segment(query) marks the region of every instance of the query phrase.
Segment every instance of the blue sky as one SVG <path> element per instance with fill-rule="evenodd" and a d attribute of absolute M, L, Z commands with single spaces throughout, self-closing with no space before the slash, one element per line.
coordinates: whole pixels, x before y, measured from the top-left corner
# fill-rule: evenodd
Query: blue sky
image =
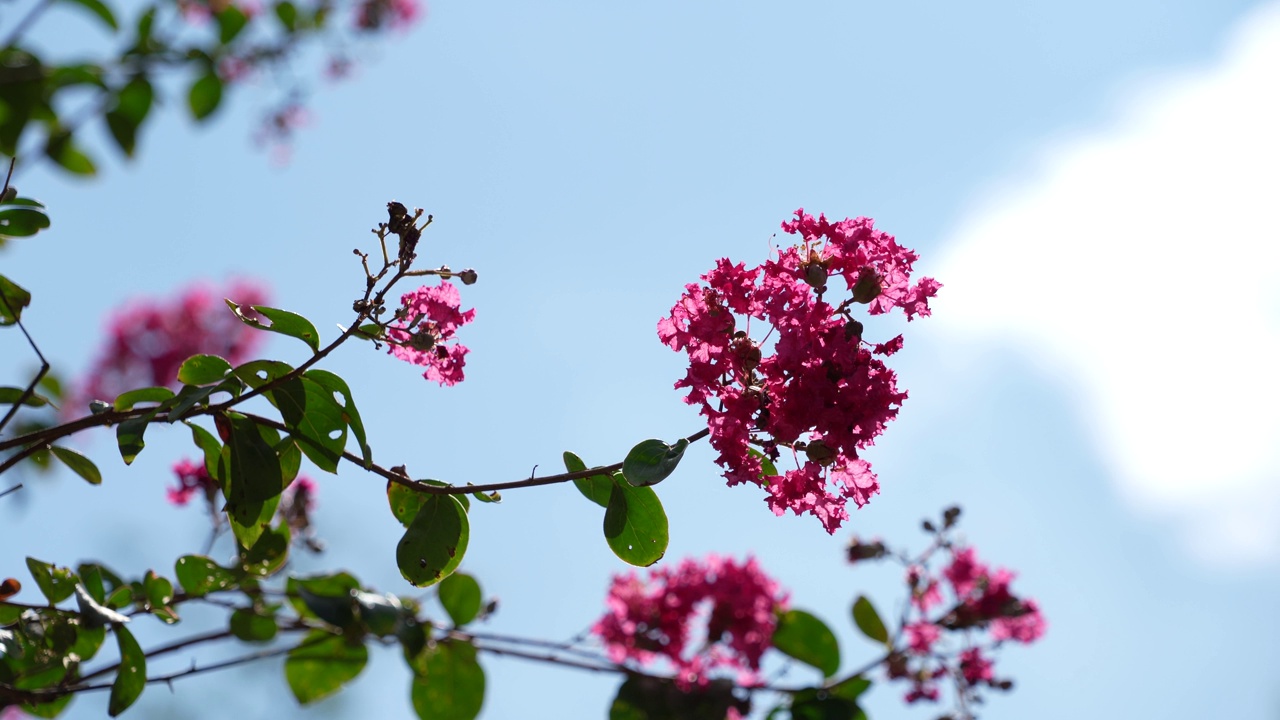
<path fill-rule="evenodd" d="M 673 525 L 669 556 L 751 552 L 807 607 L 839 629 L 847 668 L 872 655 L 847 621 L 851 597 L 866 590 L 884 607 L 899 600 L 898 572 L 846 567 L 840 554 L 850 531 L 920 544 L 917 521 L 954 501 L 965 505 L 965 533 L 988 560 L 1020 571 L 1017 588 L 1039 600 L 1051 625 L 1042 643 L 1003 654 L 1018 689 L 989 703 L 982 717 L 1280 717 L 1276 538 L 1275 365 L 1280 302 L 1274 290 L 1278 223 L 1266 213 L 1277 194 L 1276 84 L 1280 5 L 1244 2 L 1044 4 L 664 4 L 435 2 L 416 29 L 383 46 L 354 80 L 316 93 L 313 125 L 298 136 L 290 166 L 276 169 L 247 139 L 267 95 L 248 86 L 211 126 L 195 128 L 173 108 L 154 119 L 135 163 L 105 162 L 100 179 L 80 183 L 36 168 L 19 179 L 22 190 L 48 202 L 55 227 L 4 251 L 3 270 L 35 294 L 28 320 L 44 351 L 68 374 L 87 366 L 109 308 L 139 294 L 166 295 L 194 279 L 246 274 L 271 280 L 276 304 L 306 314 L 330 338 L 362 284 L 350 249 L 365 242 L 389 198 L 425 207 L 437 217 L 420 251 L 426 262 L 476 267 L 482 280 L 462 294 L 478 320 L 466 329 L 468 381 L 450 390 L 427 385 L 411 368 L 363 347 L 343 351 L 329 366 L 353 384 L 380 462 L 452 482 L 509 480 L 556 468 L 565 448 L 603 464 L 645 437 L 675 438 L 698 428 L 696 415 L 669 386 L 682 373 L 680 357 L 658 344 L 653 327 L 683 288 L 722 256 L 759 263 L 779 222 L 798 206 L 840 217 L 866 215 L 924 256 L 918 267 L 945 283 L 933 318 L 910 324 L 899 368 L 911 398 L 872 454 L 883 492 L 833 538 L 809 518 L 774 518 L 750 488 L 725 488 L 703 445 L 659 488 Z M 0 572 L 20 576 L 26 554 L 66 564 L 93 555 L 124 571 L 165 570 L 204 539 L 201 512 L 168 508 L 162 490 L 186 434 L 151 432 L 147 451 L 127 470 L 104 434 L 85 446 L 107 475 L 98 489 L 66 476 L 0 504 Z M 569 487 L 508 493 L 501 507 L 476 508 L 466 568 L 503 601 L 492 630 L 565 638 L 598 617 L 609 575 L 624 569 L 599 539 L 599 513 Z M 409 717 L 406 671 L 392 653 L 381 653 L 355 686 L 311 712 L 296 709 L 273 664 L 147 690 L 135 715 L 161 717 L 198 702 L 228 715 Z M 393 564 L 397 534 L 378 481 L 348 470 L 321 480 L 319 527 L 331 550 L 307 567 L 350 567 L 382 591 L 408 592 Z M 485 717 L 601 717 L 615 681 L 491 658 Z M 869 698 L 873 718 L 936 716 L 900 705 L 901 687 L 882 685 Z M 30 363 L 16 335 L 2 334 L 0 364 L 9 378 Z M 49 15 L 49 27 L 74 37 L 88 27 L 74 14 Z M 104 696 L 75 701 L 70 717 L 101 716 Z M 272 341 L 271 357 L 299 359 L 290 343 Z M 867 331 L 891 338 L 901 326 L 877 320 Z"/>

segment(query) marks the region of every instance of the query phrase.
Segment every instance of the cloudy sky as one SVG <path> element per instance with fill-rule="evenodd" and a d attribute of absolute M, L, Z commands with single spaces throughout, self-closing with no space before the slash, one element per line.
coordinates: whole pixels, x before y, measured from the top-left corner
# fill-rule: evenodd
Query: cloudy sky
<path fill-rule="evenodd" d="M 1039 600 L 1051 625 L 1043 643 L 1005 654 L 1000 666 L 1019 686 L 988 705 L 983 718 L 1280 718 L 1280 620 L 1275 612 L 1280 502 L 1277 396 L 1280 224 L 1270 212 L 1279 191 L 1280 3 L 1239 2 L 1005 3 L 974 5 L 841 3 L 767 4 L 433 3 L 421 25 L 380 49 L 349 83 L 319 88 L 288 167 L 278 168 L 248 140 L 267 96 L 248 86 L 212 126 L 195 128 L 172 108 L 153 122 L 136 163 L 105 160 L 100 179 L 76 183 L 36 167 L 19 179 L 22 190 L 48 201 L 56 225 L 38 240 L 11 245 L 0 262 L 36 296 L 28 318 L 45 352 L 68 375 L 85 368 L 110 307 L 137 294 L 169 295 L 193 280 L 247 275 L 271 281 L 276 304 L 308 315 L 324 333 L 345 320 L 361 279 L 351 255 L 392 197 L 435 213 L 426 258 L 481 271 L 463 301 L 477 308 L 467 382 L 447 391 L 426 385 L 412 370 L 360 347 L 337 356 L 330 367 L 353 383 L 381 462 L 454 482 L 507 480 L 554 468 L 566 448 L 597 464 L 616 460 L 638 439 L 690 434 L 698 419 L 669 387 L 682 373 L 678 357 L 657 343 L 653 326 L 687 284 L 723 256 L 760 263 L 780 222 L 799 206 L 836 217 L 866 215 L 922 253 L 921 269 L 946 285 L 930 320 L 869 324 L 868 333 L 907 335 L 899 370 L 912 398 L 872 454 L 884 491 L 833 538 L 809 518 L 775 518 L 748 488 L 725 488 L 702 446 L 659 488 L 673 526 L 669 556 L 752 553 L 807 607 L 838 628 L 848 668 L 872 655 L 848 623 L 850 598 L 865 590 L 886 608 L 901 600 L 897 573 L 846 567 L 839 558 L 850 531 L 920 545 L 917 520 L 954 501 L 964 505 L 966 535 L 988 560 L 1019 571 L 1017 588 Z M 149 434 L 147 452 L 126 472 L 105 435 L 86 444 L 108 477 L 97 489 L 70 478 L 32 485 L 0 506 L 0 572 L 20 576 L 24 555 L 70 564 L 91 554 L 131 574 L 166 568 L 203 541 L 200 511 L 169 509 L 162 496 L 169 464 L 190 451 L 184 433 Z M 599 517 L 569 488 L 520 492 L 476 513 L 466 568 L 503 602 L 493 630 L 567 639 L 597 617 L 609 575 L 623 569 L 598 539 Z M 396 532 L 377 481 L 349 472 L 321 479 L 319 526 L 331 549 L 301 570 L 349 566 L 380 591 L 408 592 L 392 562 Z M 490 657 L 486 717 L 601 717 L 616 683 Z M 301 718 L 273 665 L 148 690 L 135 714 L 157 718 L 214 698 L 229 712 Z M 355 686 L 314 712 L 408 718 L 406 674 L 392 653 L 381 653 Z M 927 709 L 903 709 L 900 687 L 884 686 L 870 696 L 872 717 L 933 718 Z M 76 14 L 51 14 L 46 43 L 90 32 Z M 10 376 L 31 365 L 9 332 L 0 337 L 0 367 Z M 100 717 L 105 697 L 73 703 L 71 717 Z M 273 342 L 269 355 L 296 361 L 296 348 Z"/>

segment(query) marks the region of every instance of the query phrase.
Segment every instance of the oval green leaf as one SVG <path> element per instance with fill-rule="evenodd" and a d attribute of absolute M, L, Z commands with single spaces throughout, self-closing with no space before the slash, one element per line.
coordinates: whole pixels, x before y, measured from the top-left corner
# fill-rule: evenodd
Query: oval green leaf
<path fill-rule="evenodd" d="M 317 630 L 308 634 L 299 645 L 289 652 L 285 662 L 285 674 L 287 682 L 296 699 L 302 704 L 308 704 L 333 694 L 360 674 L 368 660 L 368 651 L 358 638 L 351 639 Z"/>
<path fill-rule="evenodd" d="M 51 452 L 70 469 L 89 483 L 96 485 L 101 484 L 102 480 L 101 473 L 94 463 L 85 456 L 71 449 L 59 446 L 50 446 Z"/>
<path fill-rule="evenodd" d="M 19 320 L 23 309 L 29 306 L 32 297 L 29 292 L 4 276 L 0 274 L 0 326 L 12 325 Z"/>
<path fill-rule="evenodd" d="M 815 616 L 805 611 L 794 609 L 780 615 L 772 640 L 773 646 L 784 654 L 820 670 L 825 677 L 830 677 L 838 671 L 840 663 L 839 647 L 835 636 L 828 626 Z"/>
<path fill-rule="evenodd" d="M 475 619 L 479 613 L 482 603 L 482 593 L 478 581 L 468 574 L 459 572 L 451 575 L 442 581 L 438 590 L 439 600 L 455 626 L 462 626 Z"/>
<path fill-rule="evenodd" d="M 657 484 L 674 472 L 689 444 L 687 440 L 682 439 L 671 445 L 656 439 L 650 439 L 641 442 L 632 448 L 624 460 L 622 471 L 629 485 L 642 487 Z"/>
<path fill-rule="evenodd" d="M 48 399 L 34 392 L 27 394 L 26 389 L 14 387 L 0 387 L 0 405 L 9 405 L 18 404 L 20 400 L 22 405 L 33 407 L 42 407 L 48 404 Z"/>
<path fill-rule="evenodd" d="M 19 207 L 0 210 L 0 236 L 13 237 L 30 237 L 50 226 L 50 221 L 46 213 L 34 208 Z"/>
<path fill-rule="evenodd" d="M 129 410 L 139 403 L 148 402 L 163 403 L 175 397 L 174 392 L 166 387 L 149 387 L 129 391 L 117 396 L 113 404 L 116 410 L 121 411 Z"/>
<path fill-rule="evenodd" d="M 241 305 L 227 299 L 225 301 L 239 319 L 246 324 L 257 329 L 282 334 L 302 340 L 316 353 L 319 349 L 319 336 L 313 324 L 304 317 L 293 312 L 261 305 L 250 306 L 253 310 L 270 321 L 270 325 L 248 316 L 243 311 Z"/>
<path fill-rule="evenodd" d="M 397 546 L 396 554 L 398 567 L 407 581 L 419 587 L 435 584 L 453 572 L 461 561 L 469 541 L 469 520 L 460 503 L 450 495 L 430 495 L 425 500 Z"/>
<path fill-rule="evenodd" d="M 615 480 L 604 518 L 603 529 L 606 540 L 613 552 L 623 561 L 636 566 L 650 566 L 663 557 L 669 543 L 668 520 L 657 494 L 650 487 L 634 487 L 621 480 Z"/>
<path fill-rule="evenodd" d="M 259 614 L 252 608 L 237 608 L 230 617 L 230 632 L 239 639 L 246 642 L 266 642 L 274 638 L 278 631 L 278 624 L 273 616 Z"/>
<path fill-rule="evenodd" d="M 210 71 L 196 80 L 192 85 L 188 93 L 188 104 L 194 118 L 198 120 L 204 120 L 217 110 L 222 98 L 222 83 L 215 72 Z"/>
<path fill-rule="evenodd" d="M 483 669 L 477 661 L 475 648 L 469 643 L 445 639 L 426 649 L 413 661 L 414 676 L 411 689 L 411 699 L 416 715 L 425 720 L 471 720 L 479 715 L 484 702 L 485 678 Z"/>
<path fill-rule="evenodd" d="M 121 657 L 116 679 L 111 688 L 108 709 L 110 717 L 118 716 L 134 703 L 141 694 L 146 685 L 146 662 L 145 655 L 134 637 L 123 625 L 116 624 L 114 628 Z"/>
<path fill-rule="evenodd" d="M 58 603 L 71 596 L 78 581 L 77 575 L 68 568 L 62 568 L 28 557 L 26 561 L 27 566 L 39 588 L 51 605 Z"/>
<path fill-rule="evenodd" d="M 232 368 L 229 362 L 223 358 L 213 355 L 200 354 L 192 356 L 183 362 L 177 374 L 177 379 L 184 384 L 198 386 L 207 385 L 219 382 Z"/>
<path fill-rule="evenodd" d="M 575 479 L 573 483 L 580 493 L 593 502 L 604 508 L 608 507 L 609 501 L 613 488 L 613 480 L 608 474 L 600 474 L 585 478 Z M 588 469 L 584 462 L 574 453 L 565 450 L 563 457 L 564 463 L 568 472 L 573 473 L 585 471 Z"/>
<path fill-rule="evenodd" d="M 889 641 L 889 635 L 882 619 L 869 599 L 864 595 L 860 595 L 852 606 L 852 613 L 854 621 L 859 630 L 868 638 L 887 645 Z"/>
<path fill-rule="evenodd" d="M 231 571 L 220 566 L 210 558 L 198 555 L 188 555 L 179 558 L 175 564 L 175 576 L 188 595 L 198 597 L 216 591 L 235 588 L 238 583 Z"/>

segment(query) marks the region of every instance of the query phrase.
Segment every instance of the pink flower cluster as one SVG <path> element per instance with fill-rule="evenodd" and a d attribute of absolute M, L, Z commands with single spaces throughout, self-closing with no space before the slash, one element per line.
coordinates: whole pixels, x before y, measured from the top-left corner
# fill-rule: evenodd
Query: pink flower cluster
<path fill-rule="evenodd" d="M 110 401 L 125 391 L 152 386 L 178 387 L 177 372 L 183 361 L 195 354 L 219 355 L 234 365 L 245 362 L 261 341 L 262 334 L 248 327 L 235 317 L 222 300 L 225 295 L 243 305 L 263 304 L 268 294 L 260 285 L 245 281 L 234 281 L 223 295 L 204 285 L 191 286 L 173 301 L 136 300 L 114 314 L 108 324 L 108 340 L 68 407 L 78 410 L 94 399 Z"/>
<path fill-rule="evenodd" d="M 908 703 L 923 700 L 937 701 L 940 694 L 936 680 L 949 674 L 954 677 L 962 692 L 969 693 L 983 685 L 1006 690 L 1012 683 L 996 678 L 987 651 L 1009 640 L 1029 645 L 1045 633 L 1046 623 L 1035 600 L 1016 596 L 1009 587 L 1016 575 L 1002 568 L 993 570 L 981 562 L 972 548 L 950 547 L 951 560 L 939 577 L 932 575 L 925 565 L 911 565 L 905 577 L 912 593 L 908 621 L 904 626 L 908 653 L 890 658 L 889 677 L 909 680 L 913 684 L 906 696 Z M 943 646 L 944 638 L 959 638 L 963 648 L 958 654 L 949 654 Z M 945 606 L 945 611 L 931 617 L 930 611 Z M 983 632 L 990 642 L 984 647 L 980 643 Z M 944 587 L 949 598 L 944 600 Z"/>
<path fill-rule="evenodd" d="M 602 640 L 612 662 L 633 661 L 642 665 L 665 658 L 674 667 L 676 684 L 685 689 L 708 682 L 710 670 L 722 668 L 738 671 L 740 684 L 755 684 L 762 654 L 770 647 L 778 611 L 786 608 L 788 599 L 777 583 L 762 572 L 752 557 L 740 564 L 710 554 L 703 562 L 687 558 L 676 569 L 662 568 L 651 571 L 647 580 L 641 580 L 634 572 L 614 577 L 607 598 L 608 611 L 591 629 Z M 692 638 L 695 619 L 705 618 L 705 638 Z"/>
<path fill-rule="evenodd" d="M 781 224 L 784 231 L 801 236 L 801 244 L 779 250 L 778 257 L 751 269 L 723 258 L 696 284 L 690 284 L 672 312 L 658 323 L 659 339 L 676 351 L 684 350 L 690 358 L 689 373 L 674 386 L 688 389 L 687 403 L 699 406 L 729 484 L 754 483 L 767 489 L 769 507 L 779 516 L 787 510 L 815 515 L 831 534 L 848 518 L 847 501 L 862 507 L 879 488 L 877 478 L 857 452 L 873 443 L 908 395 L 896 388 L 896 376 L 882 361 L 902 347 L 902 337 L 872 346 L 862 340 L 863 326 L 849 312 L 855 304 L 865 304 L 872 316 L 900 308 L 908 318 L 929 314 L 928 301 L 941 285 L 929 277 L 911 285 L 909 276 L 917 255 L 874 226 L 868 218 L 847 219 L 834 223 L 797 211 L 795 220 Z M 761 459 L 777 460 L 782 448 L 789 448 L 798 468 L 776 475 L 766 473 Z M 826 298 L 829 279 L 841 278 L 849 296 L 833 303 Z"/>
<path fill-rule="evenodd" d="M 460 311 L 460 295 L 455 285 L 443 280 L 439 286 L 424 286 L 402 296 L 402 306 L 396 315 L 397 320 L 387 329 L 386 336 L 391 354 L 407 362 L 427 367 L 423 377 L 442 386 L 453 386 L 464 379 L 465 356 L 469 351 L 467 347 L 456 343 L 445 345 L 455 337 L 457 329 L 475 318 L 475 310 Z"/>

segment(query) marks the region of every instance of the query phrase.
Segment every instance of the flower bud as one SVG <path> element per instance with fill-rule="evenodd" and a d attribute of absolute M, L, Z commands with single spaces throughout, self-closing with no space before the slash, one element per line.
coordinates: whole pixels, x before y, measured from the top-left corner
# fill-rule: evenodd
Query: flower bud
<path fill-rule="evenodd" d="M 872 268 L 863 268 L 852 290 L 852 297 L 855 303 L 868 304 L 881 294 L 881 278 Z"/>
<path fill-rule="evenodd" d="M 820 439 L 809 443 L 805 448 L 805 452 L 808 459 L 825 467 L 830 465 L 834 462 L 837 455 L 836 451 Z"/>
<path fill-rule="evenodd" d="M 478 281 L 477 272 L 473 269 L 465 269 L 457 274 L 457 275 L 464 285 L 471 285 Z"/>
<path fill-rule="evenodd" d="M 816 290 L 821 291 L 825 289 L 828 277 L 827 270 L 822 264 L 810 264 L 804 267 L 804 281 Z"/>

